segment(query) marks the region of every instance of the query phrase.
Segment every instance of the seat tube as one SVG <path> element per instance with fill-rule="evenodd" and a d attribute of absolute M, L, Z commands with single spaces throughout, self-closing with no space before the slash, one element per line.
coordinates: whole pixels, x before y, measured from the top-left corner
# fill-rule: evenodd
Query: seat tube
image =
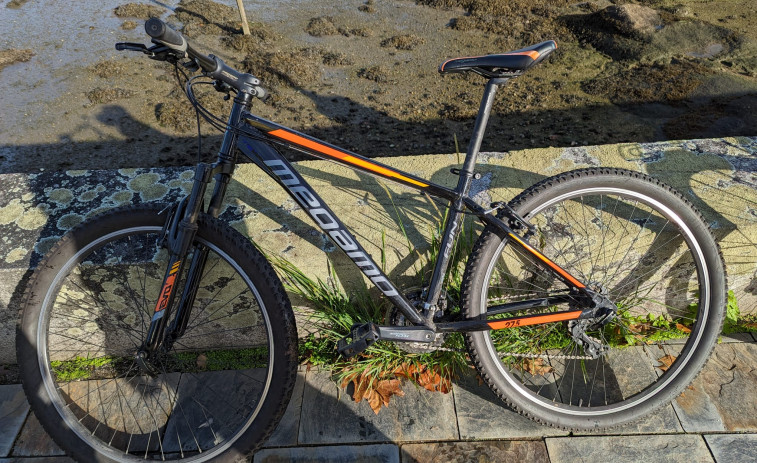
<path fill-rule="evenodd" d="M 444 279 L 451 256 L 453 247 L 461 230 L 462 222 L 463 198 L 468 195 L 473 177 L 476 161 L 491 111 L 496 91 L 500 85 L 506 84 L 508 78 L 492 78 L 487 82 L 477 116 L 472 137 L 468 145 L 465 161 L 461 170 L 458 185 L 456 189 L 457 198 L 453 203 L 447 218 L 439 253 L 432 276 L 427 297 L 427 303 L 435 305 L 440 297 Z M 433 318 L 433 309 L 426 315 Z"/>

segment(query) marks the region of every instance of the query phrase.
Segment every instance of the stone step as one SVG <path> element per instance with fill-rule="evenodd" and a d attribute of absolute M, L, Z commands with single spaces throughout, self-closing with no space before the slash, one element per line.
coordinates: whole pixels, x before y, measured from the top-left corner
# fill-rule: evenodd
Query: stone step
<path fill-rule="evenodd" d="M 735 291 L 742 314 L 757 311 L 757 146 L 757 136 L 722 139 L 524 150 L 507 153 L 482 153 L 477 169 L 483 176 L 474 182 L 472 193 L 481 203 L 508 199 L 542 178 L 575 168 L 599 165 L 621 167 L 645 172 L 675 187 L 698 207 L 720 241 L 728 269 L 729 287 Z M 172 201 L 189 191 L 193 173 L 189 167 L 90 171 L 48 172 L 0 175 L 0 354 L 0 363 L 15 363 L 14 335 L 20 299 L 26 284 L 29 268 L 35 266 L 42 256 L 64 232 L 94 214 L 123 204 Z M 430 233 L 441 219 L 438 206 L 402 187 L 386 183 L 326 161 L 304 161 L 296 165 L 373 256 L 380 256 L 383 249 L 390 275 L 402 286 L 418 266 L 416 254 L 407 256 L 408 243 L 422 253 L 429 247 Z M 310 276 L 325 279 L 331 267 L 348 287 L 362 277 L 347 258 L 321 233 L 315 230 L 309 217 L 271 180 L 252 164 L 239 164 L 230 187 L 221 217 L 268 251 L 288 259 Z M 455 154 L 383 158 L 382 162 L 443 185 L 453 186 L 458 179 L 448 169 L 458 166 Z"/>

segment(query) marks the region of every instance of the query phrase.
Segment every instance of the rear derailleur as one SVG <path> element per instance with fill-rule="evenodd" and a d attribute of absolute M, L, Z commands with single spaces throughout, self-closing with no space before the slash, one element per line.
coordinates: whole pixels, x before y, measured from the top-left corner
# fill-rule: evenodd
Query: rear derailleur
<path fill-rule="evenodd" d="M 603 293 L 603 289 L 598 285 L 593 285 L 599 291 L 593 294 L 593 316 L 590 318 L 582 318 L 574 320 L 570 320 L 567 324 L 568 329 L 572 337 L 576 344 L 582 347 L 586 355 L 595 360 L 609 351 L 609 345 L 603 343 L 598 339 L 587 334 L 587 332 L 597 331 L 616 318 L 617 308 Z"/>
<path fill-rule="evenodd" d="M 609 346 L 601 343 L 599 339 L 590 336 L 586 334 L 586 330 L 591 326 L 592 321 L 587 319 L 581 320 L 570 320 L 567 325 L 573 339 L 576 344 L 582 347 L 586 355 L 590 357 L 593 360 L 597 359 L 609 350 Z"/>

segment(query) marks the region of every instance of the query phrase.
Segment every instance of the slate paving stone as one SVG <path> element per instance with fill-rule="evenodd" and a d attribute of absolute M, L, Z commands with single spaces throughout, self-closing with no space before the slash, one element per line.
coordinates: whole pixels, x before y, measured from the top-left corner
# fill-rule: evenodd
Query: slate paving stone
<path fill-rule="evenodd" d="M 4 259 L 0 258 L 0 364 L 16 364 L 15 332 L 17 316 L 19 309 L 19 297 L 14 297 L 22 294 L 31 273 L 21 261 L 18 268 L 8 269 L 3 267 Z M 0 242 L 0 256 L 7 256 L 11 249 L 6 243 Z M 0 175 L 0 183 L 2 183 L 2 175 Z M 3 233 L 3 238 L 7 237 Z"/>
<path fill-rule="evenodd" d="M 28 458 L 22 457 L 4 458 L 0 458 L 0 463 L 75 463 L 75 461 L 69 457 L 59 456 L 55 456 L 53 457 L 46 457 Z"/>
<path fill-rule="evenodd" d="M 319 371 L 311 371 L 307 373 L 300 423 L 299 444 L 311 444 L 402 441 L 451 440 L 459 438 L 452 394 L 430 393 L 407 382 L 403 384 L 404 397 L 393 396 L 387 407 L 383 407 L 378 414 L 374 413 L 366 401 L 355 403 L 352 398 L 334 383 L 327 372 Z"/>
<path fill-rule="evenodd" d="M 680 423 L 685 423 L 682 427 L 688 432 L 701 432 L 726 431 L 719 412 L 713 403 L 697 383 L 693 383 L 684 390 L 671 405 Z M 661 359 L 667 356 L 678 357 L 683 346 L 675 343 L 673 339 L 670 344 L 662 346 L 651 346 L 647 347 L 654 370 L 658 376 L 662 376 L 663 372 Z M 625 428 L 621 428 L 620 433 L 627 432 Z M 656 416 L 657 412 L 649 417 Z"/>
<path fill-rule="evenodd" d="M 688 432 L 727 431 L 738 431 L 753 432 L 757 430 L 757 344 L 752 343 L 718 344 L 706 366 L 688 390 L 675 400 L 675 407 L 684 429 Z"/>
<path fill-rule="evenodd" d="M 715 435 L 705 435 L 704 437 L 717 463 L 740 463 L 753 462 L 757 461 L 757 434 L 719 434 Z"/>
<path fill-rule="evenodd" d="M 29 406 L 21 385 L 0 385 L 0 457 L 8 456 L 14 443 L 15 439 L 22 427 L 29 411 Z"/>
<path fill-rule="evenodd" d="M 460 377 L 456 382 L 453 390 L 461 439 L 503 439 L 536 438 L 548 436 L 568 435 L 567 431 L 541 425 L 519 414 L 508 407 L 484 384 L 478 384 L 477 378 L 471 374 Z"/>
<path fill-rule="evenodd" d="M 682 346 L 672 345 L 667 345 L 662 348 L 655 346 L 640 346 L 628 348 L 619 352 L 623 355 L 612 363 L 616 364 L 621 360 L 626 360 L 625 371 L 622 376 L 622 390 L 638 391 L 652 382 L 661 375 L 662 371 L 659 367 L 664 365 L 658 360 L 667 355 L 678 355 Z M 586 435 L 607 434 L 611 435 L 632 434 L 646 434 L 675 433 L 683 431 L 674 407 L 670 405 L 666 405 L 653 413 L 649 414 L 634 422 L 604 431 L 590 432 L 578 432 L 577 435 Z"/>
<path fill-rule="evenodd" d="M 697 380 L 680 395 L 675 400 L 672 404 L 676 412 L 683 427 L 686 432 L 707 432 L 726 431 L 725 425 L 717 407 L 704 389 L 701 382 Z"/>
<path fill-rule="evenodd" d="M 298 371 L 297 378 L 290 402 L 281 421 L 272 435 L 265 444 L 265 447 L 294 446 L 297 442 L 304 389 L 306 372 L 302 371 Z"/>
<path fill-rule="evenodd" d="M 561 438 L 546 438 L 546 444 L 551 462 L 564 462 L 579 461 L 583 463 L 606 463 L 609 459 L 614 463 L 710 463 L 714 461 L 702 437 L 698 435 L 646 435 L 642 436 L 600 436 Z"/>
<path fill-rule="evenodd" d="M 656 380 L 656 376 L 647 347 L 638 346 L 612 350 L 608 355 L 594 360 L 569 360 L 555 363 L 555 370 L 561 372 L 556 379 L 559 383 L 560 401 L 574 405 L 604 406 L 608 402 L 612 403 L 637 393 Z"/>
<path fill-rule="evenodd" d="M 13 447 L 12 456 L 17 457 L 46 456 L 64 456 L 65 453 L 48 435 L 32 411 L 28 417 Z"/>
<path fill-rule="evenodd" d="M 465 463 L 474 462 L 479 463 L 498 462 L 541 463 L 549 461 L 546 447 L 543 441 L 480 441 L 476 442 L 455 442 L 412 444 L 406 444 L 401 447 L 401 463 Z"/>
<path fill-rule="evenodd" d="M 753 342 L 754 339 L 751 333 L 731 333 L 727 334 L 721 335 L 720 340 L 721 343 L 728 343 L 749 342 Z"/>
<path fill-rule="evenodd" d="M 159 436 L 169 421 L 170 410 L 165 409 L 165 404 L 176 397 L 176 391 L 180 376 L 177 372 L 151 378 L 144 376 L 86 381 L 75 381 L 60 385 L 66 396 L 69 407 L 88 429 L 95 429 L 99 439 L 111 442 L 115 448 L 128 448 L 132 451 L 141 451 L 146 449 L 157 451 L 160 445 Z"/>
<path fill-rule="evenodd" d="M 270 449 L 264 449 L 255 454 L 252 463 L 287 463 L 295 461 L 302 463 L 350 463 L 354 462 L 369 463 L 400 463 L 398 446 L 391 444 L 381 444 L 379 445 L 337 446 L 288 448 Z"/>
<path fill-rule="evenodd" d="M 162 447 L 164 452 L 193 451 L 199 448 L 208 448 L 214 446 L 217 441 L 225 439 L 237 431 L 242 420 L 246 419 L 257 404 L 249 399 L 259 398 L 266 376 L 267 369 L 249 369 L 245 370 L 223 371 L 182 374 L 179 382 L 175 410 L 166 424 L 165 435 L 162 442 Z"/>

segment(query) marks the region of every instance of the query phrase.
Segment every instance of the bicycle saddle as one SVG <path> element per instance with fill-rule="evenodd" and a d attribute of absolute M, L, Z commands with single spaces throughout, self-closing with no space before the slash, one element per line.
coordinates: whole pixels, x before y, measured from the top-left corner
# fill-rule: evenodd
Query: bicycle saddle
<path fill-rule="evenodd" d="M 495 54 L 483 56 L 454 58 L 446 61 L 440 65 L 439 70 L 440 74 L 456 72 L 472 71 L 487 77 L 500 77 L 515 74 L 519 74 L 539 63 L 557 48 L 556 42 L 551 40 L 533 45 L 529 47 L 500 54 Z"/>

